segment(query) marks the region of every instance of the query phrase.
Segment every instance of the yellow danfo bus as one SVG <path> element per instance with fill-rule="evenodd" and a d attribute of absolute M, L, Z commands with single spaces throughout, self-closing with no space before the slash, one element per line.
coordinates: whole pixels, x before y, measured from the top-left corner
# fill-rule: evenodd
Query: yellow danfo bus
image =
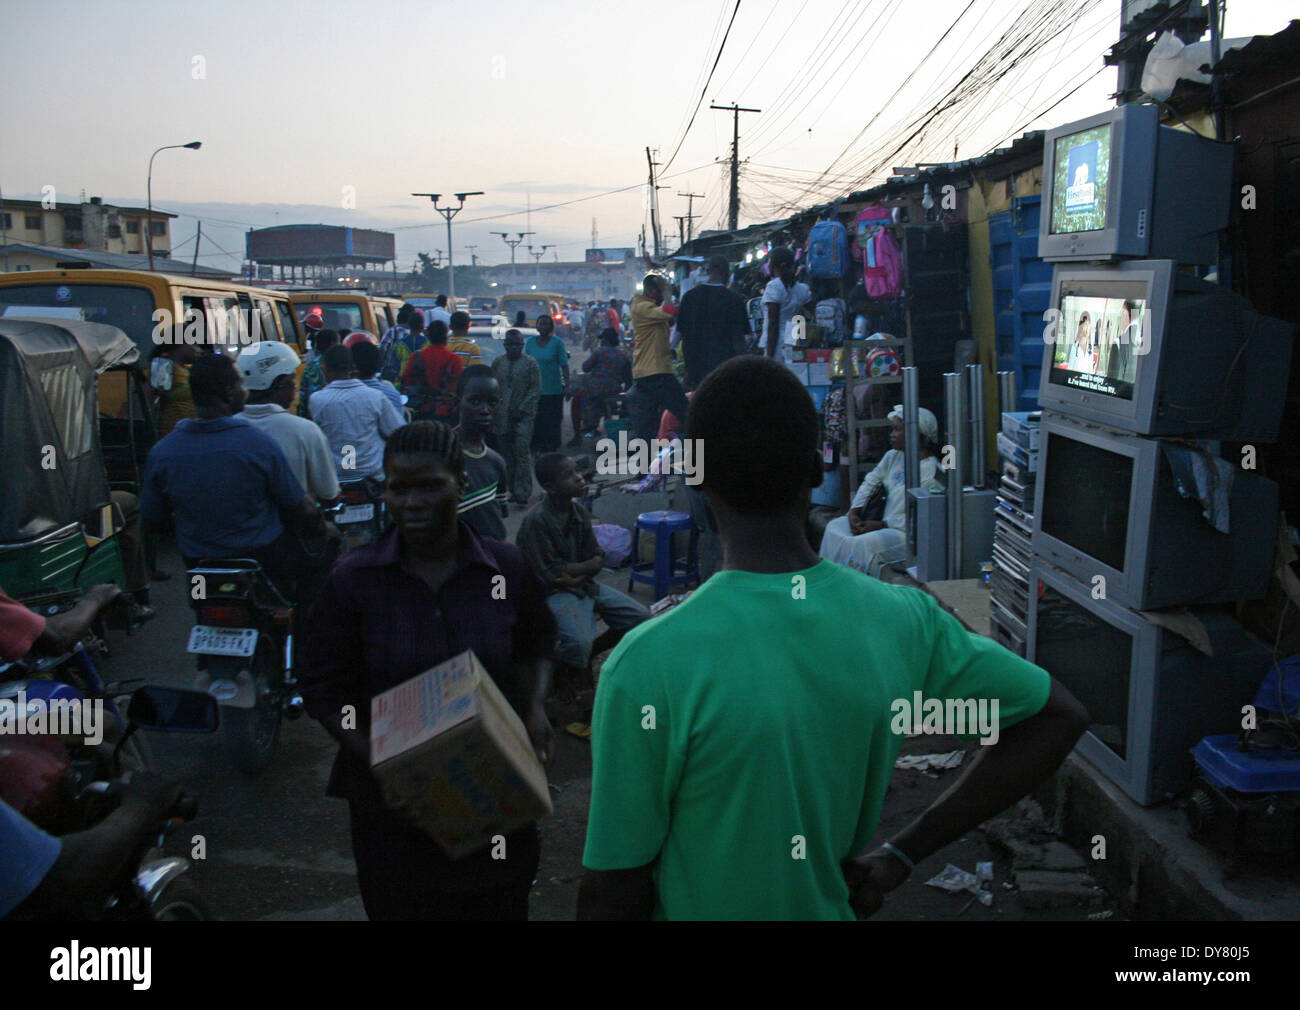
<path fill-rule="evenodd" d="M 320 307 L 326 329 L 345 329 L 350 331 L 363 330 L 379 338 L 391 326 L 396 325 L 396 315 L 402 303 L 400 299 L 372 294 L 362 291 L 325 291 L 295 290 L 288 294 L 300 323 L 313 308 Z"/>
<path fill-rule="evenodd" d="M 278 340 L 291 344 L 302 358 L 307 350 L 304 333 L 285 292 L 199 278 L 144 271 L 93 269 L 59 269 L 0 273 L 0 316 L 87 320 L 116 326 L 128 334 L 140 349 L 140 367 L 147 372 L 155 346 L 171 337 L 175 326 L 185 327 L 198 343 L 226 348 L 231 353 L 252 340 Z M 100 413 L 115 417 L 125 397 L 125 380 L 109 371 L 100 382 Z"/>

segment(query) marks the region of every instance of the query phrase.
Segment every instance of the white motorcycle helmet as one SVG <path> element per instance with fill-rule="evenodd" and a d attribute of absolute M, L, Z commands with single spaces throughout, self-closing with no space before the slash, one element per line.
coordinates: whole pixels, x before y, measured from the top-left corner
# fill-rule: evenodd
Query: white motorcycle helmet
<path fill-rule="evenodd" d="M 276 341 L 262 341 L 250 345 L 240 351 L 236 363 L 244 382 L 245 388 L 249 390 L 267 390 L 281 375 L 293 375 L 299 367 L 300 360 L 296 352 L 287 344 Z"/>

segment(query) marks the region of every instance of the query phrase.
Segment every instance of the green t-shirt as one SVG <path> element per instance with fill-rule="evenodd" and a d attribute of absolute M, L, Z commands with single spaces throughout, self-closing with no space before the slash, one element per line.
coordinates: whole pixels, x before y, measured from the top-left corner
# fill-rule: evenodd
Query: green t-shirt
<path fill-rule="evenodd" d="M 1002 730 L 1042 710 L 1050 690 L 1050 675 L 991 641 L 968 632 L 923 591 L 890 585 L 824 560 L 805 571 L 771 575 L 731 570 L 719 571 L 682 605 L 628 633 L 603 667 L 593 713 L 593 787 L 583 864 L 594 871 L 634 868 L 656 861 L 657 919 L 853 919 L 839 863 L 863 850 L 875 830 L 903 735 L 895 733 L 897 699 L 996 698 Z"/>

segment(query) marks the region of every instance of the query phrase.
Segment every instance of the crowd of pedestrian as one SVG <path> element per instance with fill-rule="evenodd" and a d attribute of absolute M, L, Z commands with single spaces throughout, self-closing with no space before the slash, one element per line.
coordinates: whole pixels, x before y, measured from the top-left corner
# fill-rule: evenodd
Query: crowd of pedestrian
<path fill-rule="evenodd" d="M 697 504 L 722 544 L 720 567 L 685 601 L 662 616 L 597 580 L 606 559 L 581 500 L 586 486 L 575 460 L 559 452 L 564 399 L 573 392 L 568 353 L 549 315 L 538 317 L 533 337 L 509 329 L 502 354 L 487 367 L 468 331 L 469 317 L 440 301 L 428 319 L 408 305 L 379 340 L 310 321 L 315 353 L 298 380 L 299 357 L 282 343 L 170 362 L 172 384 L 184 377 L 194 411 L 151 449 L 139 511 L 148 524 L 171 521 L 183 558 L 255 557 L 299 609 L 298 677 L 308 710 L 340 744 L 327 791 L 347 803 L 362 903 L 372 919 L 525 919 L 542 843 L 535 824 L 501 836 L 504 843 L 455 861 L 387 801 L 371 771 L 368 732 L 372 697 L 470 649 L 514 708 L 542 762 L 551 763 L 556 743 L 544 703 L 559 671 L 589 671 L 592 658 L 613 647 L 600 672 L 591 727 L 593 775 L 579 918 L 851 918 L 872 913 L 919 861 L 1014 802 L 1055 769 L 1086 725 L 1086 713 L 1045 671 L 965 629 L 922 591 L 886 584 L 857 569 L 896 543 L 857 543 L 884 530 L 854 510 L 818 557 L 804 530 L 810 496 L 823 477 L 819 422 L 806 388 L 779 361 L 783 335 L 807 298 L 786 249 L 771 254 L 761 355 L 744 353 L 753 329 L 742 298 L 727 287 L 728 263 L 716 257 L 675 306 L 667 279 L 651 273 L 627 307 L 634 340 L 631 360 L 620 350 L 624 320 L 617 304 L 597 313 L 599 344 L 583 364 L 582 425 L 590 435 L 627 388 L 635 435 L 650 440 L 665 423 L 709 448 Z M 894 698 L 994 699 L 1001 739 L 981 752 L 954 787 L 901 832 L 869 850 L 902 736 L 891 730 Z M 372 542 L 346 552 L 327 570 L 313 544 L 340 539 L 320 509 L 354 475 L 380 483 L 392 525 Z M 540 491 L 509 544 L 505 522 L 509 504 L 529 505 L 535 476 Z M 871 472 L 863 491 L 894 490 L 896 459 Z"/>

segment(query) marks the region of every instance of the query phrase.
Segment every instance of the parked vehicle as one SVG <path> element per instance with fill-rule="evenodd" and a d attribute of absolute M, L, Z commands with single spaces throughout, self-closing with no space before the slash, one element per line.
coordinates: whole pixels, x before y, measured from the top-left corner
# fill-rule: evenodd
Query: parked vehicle
<path fill-rule="evenodd" d="M 306 353 L 305 335 L 286 292 L 163 273 L 128 270 L 66 269 L 0 273 L 0 317 L 42 318 L 51 323 L 86 321 L 111 325 L 125 332 L 139 351 L 136 367 L 145 371 L 160 337 L 172 338 L 172 327 L 181 327 L 181 338 L 236 354 L 242 345 L 257 340 L 281 340 L 292 344 L 301 357 Z M 125 417 L 129 399 L 124 372 L 105 376 L 100 389 L 100 411 L 108 417 Z"/>
<path fill-rule="evenodd" d="M 467 301 L 467 310 L 472 314 L 497 314 L 499 307 L 499 299 L 495 296 L 486 296 L 478 295 L 469 297 Z"/>
<path fill-rule="evenodd" d="M 290 292 L 289 297 L 300 325 L 302 320 L 315 309 L 319 309 L 326 329 L 354 331 L 362 330 L 378 338 L 391 326 L 396 325 L 396 315 L 402 303 L 400 299 L 371 294 L 366 291 L 349 289 L 344 291 L 300 290 Z"/>
<path fill-rule="evenodd" d="M 125 588 L 126 580 L 110 495 L 112 487 L 135 491 L 154 430 L 137 374 L 132 371 L 140 352 L 127 333 L 117 327 L 78 320 L 0 318 L 0 370 L 4 391 L 0 409 L 0 458 L 5 459 L 4 493 L 0 498 L 0 583 L 10 595 L 30 605 L 52 602 L 98 583 L 111 582 Z M 129 415 L 123 419 L 98 417 L 99 377 L 111 369 L 121 369 Z"/>
<path fill-rule="evenodd" d="M 169 732 L 214 732 L 219 725 L 217 702 L 202 693 L 149 685 L 121 698 L 121 707 L 110 699 L 115 720 L 114 737 L 94 745 L 47 734 L 11 737 L 0 754 L 0 786 L 4 801 L 48 833 L 60 835 L 91 829 L 114 811 L 133 773 L 143 770 L 134 756 L 144 750 L 141 729 Z M 165 841 L 178 822 L 192 820 L 197 814 L 197 801 L 182 793 L 166 818 L 138 839 L 132 854 L 112 877 L 107 879 L 71 918 L 101 921 L 192 921 L 212 918 L 201 895 L 187 872 L 191 864 L 186 858 L 161 854 Z M 0 697 L 48 697 L 77 698 L 63 682 L 26 679 L 0 682 Z"/>
<path fill-rule="evenodd" d="M 198 673 L 193 687 L 214 697 L 222 709 L 223 738 L 235 767 L 251 777 L 263 772 L 275 755 L 282 717 L 296 718 L 304 711 L 293 670 L 294 608 L 279 592 L 256 560 L 244 558 L 204 559 L 188 572 L 190 584 L 196 588 L 192 602 L 197 621 L 190 634 L 186 651 L 197 656 Z"/>

